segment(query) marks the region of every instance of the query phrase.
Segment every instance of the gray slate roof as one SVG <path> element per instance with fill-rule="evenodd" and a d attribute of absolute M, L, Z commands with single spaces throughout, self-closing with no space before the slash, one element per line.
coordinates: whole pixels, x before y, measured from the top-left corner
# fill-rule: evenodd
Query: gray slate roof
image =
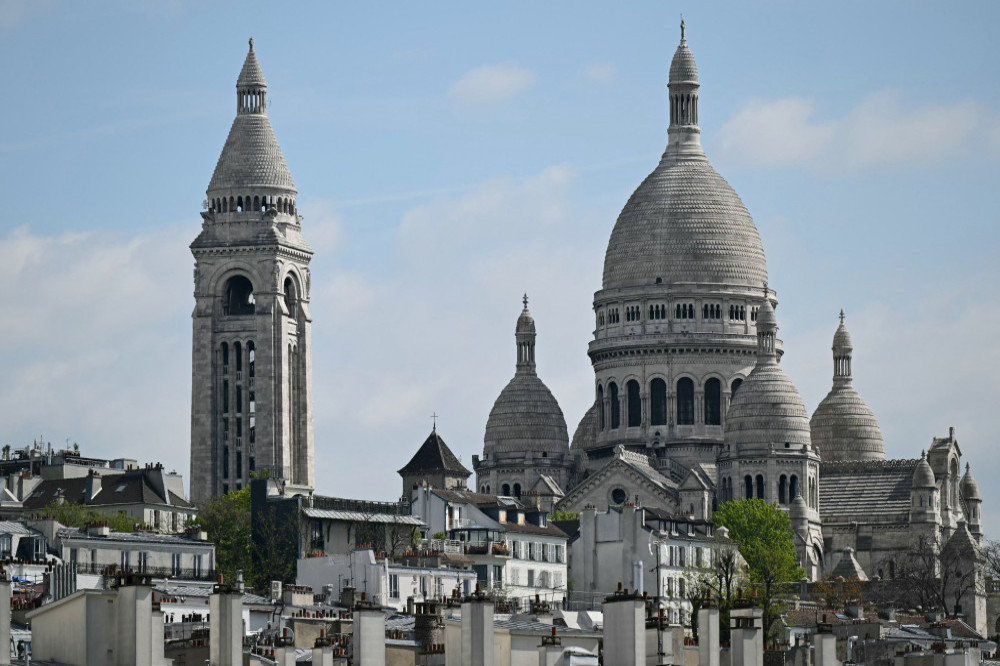
<path fill-rule="evenodd" d="M 436 431 L 436 428 L 429 436 L 407 464 L 397 472 L 401 474 L 416 472 L 444 471 L 449 473 L 466 477 L 470 476 L 471 472 L 462 464 Z"/>
<path fill-rule="evenodd" d="M 873 507 L 877 507 L 880 514 L 890 514 L 909 513 L 910 496 L 913 474 L 919 460 L 872 460 L 864 461 L 821 463 L 820 512 L 825 521 L 828 516 L 859 515 L 869 515 Z"/>
<path fill-rule="evenodd" d="M 24 501 L 23 505 L 25 509 L 38 510 L 45 508 L 61 494 L 68 503 L 83 503 L 94 507 L 133 504 L 164 505 L 168 504 L 182 508 L 194 508 L 191 503 L 168 491 L 169 498 L 165 498 L 149 484 L 141 469 L 120 474 L 106 475 L 96 478 L 101 488 L 95 497 L 88 501 L 84 501 L 87 477 L 43 480 Z"/>

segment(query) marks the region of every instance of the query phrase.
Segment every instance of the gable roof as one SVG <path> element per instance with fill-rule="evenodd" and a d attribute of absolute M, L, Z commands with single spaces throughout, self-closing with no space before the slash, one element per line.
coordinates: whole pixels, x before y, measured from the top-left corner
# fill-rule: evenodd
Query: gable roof
<path fill-rule="evenodd" d="M 603 467 L 585 478 L 582 482 L 573 488 L 557 503 L 556 508 L 570 510 L 574 502 L 596 485 L 599 486 L 617 472 L 637 474 L 646 484 L 663 497 L 676 503 L 678 496 L 678 488 L 677 483 L 651 466 L 648 456 L 628 451 L 620 445 L 616 448 L 614 458 Z"/>
<path fill-rule="evenodd" d="M 443 471 L 466 478 L 471 475 L 471 471 L 464 467 L 458 459 L 434 429 L 418 450 L 406 465 L 397 472 L 401 475 L 419 472 L 434 472 Z"/>
<path fill-rule="evenodd" d="M 854 520 L 858 516 L 871 515 L 871 507 L 879 507 L 879 514 L 908 514 L 910 507 L 910 494 L 914 470 L 920 460 L 875 460 L 821 463 L 820 511 L 823 521 L 836 516 L 851 516 Z"/>

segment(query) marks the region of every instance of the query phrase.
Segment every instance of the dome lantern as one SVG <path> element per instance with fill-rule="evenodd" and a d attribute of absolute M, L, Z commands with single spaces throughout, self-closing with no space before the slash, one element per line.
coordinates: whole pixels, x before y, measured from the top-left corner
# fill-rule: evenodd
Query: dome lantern
<path fill-rule="evenodd" d="M 523 309 L 517 321 L 515 334 L 517 349 L 517 372 L 535 372 L 535 343 L 536 333 L 534 321 L 528 309 L 528 297 L 526 292 L 523 297 Z"/>

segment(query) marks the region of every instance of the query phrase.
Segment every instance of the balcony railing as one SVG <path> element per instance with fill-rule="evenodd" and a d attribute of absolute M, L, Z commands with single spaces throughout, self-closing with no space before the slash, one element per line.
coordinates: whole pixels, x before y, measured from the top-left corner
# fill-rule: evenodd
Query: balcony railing
<path fill-rule="evenodd" d="M 137 567 L 131 567 L 127 570 L 123 570 L 119 565 L 107 565 L 88 563 L 76 563 L 76 569 L 78 574 L 98 575 L 112 577 L 122 573 L 130 573 L 143 574 L 159 578 L 174 578 L 186 580 L 194 580 L 213 581 L 218 579 L 217 570 L 201 568 L 197 571 L 192 567 L 181 567 L 177 569 L 170 567 L 152 567 L 148 566 L 141 569 Z"/>

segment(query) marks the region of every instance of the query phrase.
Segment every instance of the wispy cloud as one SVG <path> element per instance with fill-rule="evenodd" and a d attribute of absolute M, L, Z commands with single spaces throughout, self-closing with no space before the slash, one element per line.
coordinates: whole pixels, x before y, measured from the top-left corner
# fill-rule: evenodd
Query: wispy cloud
<path fill-rule="evenodd" d="M 55 4 L 53 0 L 0 0 L 0 30 L 11 30 L 19 27 L 35 17 L 50 11 Z"/>
<path fill-rule="evenodd" d="M 605 61 L 597 61 L 588 65 L 583 71 L 585 78 L 594 83 L 602 85 L 609 85 L 615 82 L 617 78 L 617 70 L 612 63 Z"/>
<path fill-rule="evenodd" d="M 884 167 L 901 168 L 926 165 L 976 148 L 976 137 L 987 138 L 989 133 L 986 115 L 977 102 L 960 100 L 949 104 L 918 106 L 905 103 L 900 92 L 884 91 L 866 98 L 840 118 L 823 118 L 821 108 L 812 100 L 794 96 L 771 101 L 758 99 L 750 101 L 722 126 L 717 137 L 720 158 L 743 165 L 805 166 L 821 170 L 838 169 L 860 170 Z"/>
<path fill-rule="evenodd" d="M 465 74 L 450 86 L 448 93 L 450 97 L 468 103 L 484 103 L 504 101 L 511 99 L 533 87 L 537 81 L 537 76 L 533 71 L 511 64 L 500 64 L 496 65 L 484 65 L 471 70 Z"/>

